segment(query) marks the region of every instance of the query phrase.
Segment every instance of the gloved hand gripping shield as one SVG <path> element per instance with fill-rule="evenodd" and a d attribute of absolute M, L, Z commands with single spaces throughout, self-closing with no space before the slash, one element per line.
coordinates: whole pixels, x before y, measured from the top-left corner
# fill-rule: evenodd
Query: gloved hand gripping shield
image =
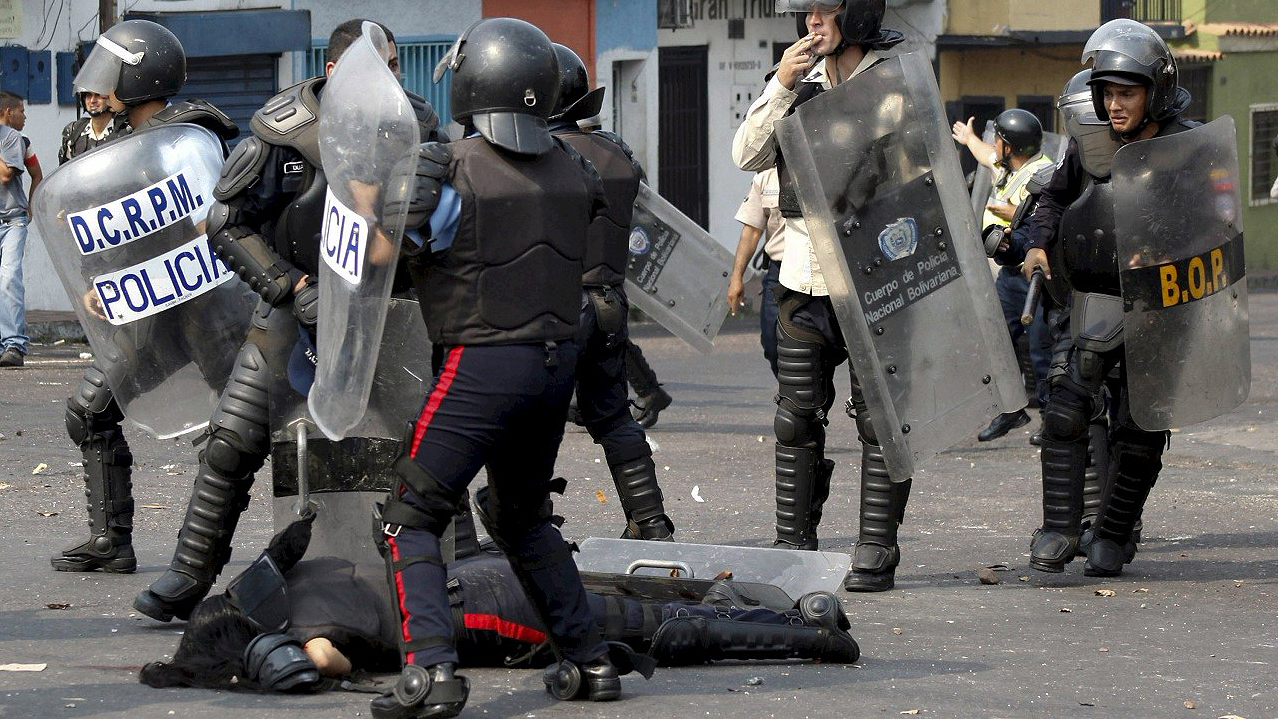
<path fill-rule="evenodd" d="M 799 107 L 793 115 L 777 124 L 778 137 L 797 189 L 807 226 L 892 479 L 901 482 L 912 476 L 918 464 L 980 431 L 989 416 L 1022 408 L 1027 401 L 994 289 L 931 66 L 916 52 L 887 59 Z"/>
<path fill-rule="evenodd" d="M 1154 432 L 1213 419 L 1241 405 L 1248 396 L 1251 376 L 1248 309 L 1236 134 L 1233 118 L 1226 116 L 1194 129 L 1123 146 L 1114 157 L 1113 168 L 1116 230 L 1124 319 L 1124 341 L 1130 411 L 1138 426 Z"/>
<path fill-rule="evenodd" d="M 322 232 L 317 370 L 307 403 L 319 429 L 336 441 L 357 425 L 366 410 L 409 207 L 406 203 L 385 203 L 394 182 L 413 181 L 420 135 L 414 108 L 386 64 L 390 49 L 382 29 L 371 23 L 364 23 L 362 36 L 343 54 L 323 89 L 320 116 L 320 151 L 329 186 Z"/>
<path fill-rule="evenodd" d="M 194 125 L 170 124 L 134 133 L 78 157 L 48 174 L 34 200 L 32 215 L 108 383 L 127 418 L 158 439 L 173 437 L 204 428 L 227 379 L 252 317 L 255 295 L 213 254 L 203 229 L 223 160 L 220 141 L 208 130 Z"/>

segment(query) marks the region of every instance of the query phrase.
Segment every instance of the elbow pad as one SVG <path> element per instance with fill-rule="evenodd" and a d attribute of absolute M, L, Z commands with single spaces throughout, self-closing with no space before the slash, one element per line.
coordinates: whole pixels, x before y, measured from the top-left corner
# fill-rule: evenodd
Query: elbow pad
<path fill-rule="evenodd" d="M 256 293 L 272 306 L 278 306 L 290 298 L 296 281 L 291 275 L 292 267 L 276 255 L 258 234 L 248 232 L 234 222 L 237 210 L 221 202 L 214 202 L 209 211 L 207 222 L 207 232 L 212 251 Z"/>

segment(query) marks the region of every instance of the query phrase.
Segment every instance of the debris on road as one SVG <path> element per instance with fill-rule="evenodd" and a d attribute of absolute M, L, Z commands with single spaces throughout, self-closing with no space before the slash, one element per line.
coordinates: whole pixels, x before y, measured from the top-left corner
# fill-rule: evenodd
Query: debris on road
<path fill-rule="evenodd" d="M 1002 581 L 995 571 L 989 568 L 982 568 L 977 570 L 977 577 L 981 584 L 988 585 L 997 585 Z"/>
<path fill-rule="evenodd" d="M 1095 596 L 1104 597 L 1112 597 L 1116 596 L 1116 592 L 1114 590 L 1106 589 L 1099 589 L 1094 592 Z"/>
<path fill-rule="evenodd" d="M 693 500 L 699 503 L 706 502 L 700 495 L 699 490 L 699 485 L 694 485 L 691 491 L 691 496 Z"/>
<path fill-rule="evenodd" d="M 19 672 L 37 672 L 45 670 L 48 666 L 47 663 L 32 663 L 28 664 L 18 663 L 9 663 L 7 664 L 0 664 L 0 671 Z"/>
<path fill-rule="evenodd" d="M 32 475 L 36 475 L 40 474 L 48 469 L 48 464 L 41 462 L 32 470 Z"/>
<path fill-rule="evenodd" d="M 53 610 L 64 610 L 69 609 L 72 605 L 69 603 L 52 602 L 46 604 L 46 608 Z"/>

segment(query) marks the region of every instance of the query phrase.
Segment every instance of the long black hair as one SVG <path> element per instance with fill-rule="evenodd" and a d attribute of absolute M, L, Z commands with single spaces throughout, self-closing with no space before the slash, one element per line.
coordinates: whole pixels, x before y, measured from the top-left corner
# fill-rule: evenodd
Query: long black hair
<path fill-rule="evenodd" d="M 192 612 L 186 629 L 171 662 L 153 662 L 144 666 L 139 673 L 139 681 L 156 688 L 183 686 L 219 689 L 260 690 L 258 686 L 246 678 L 243 657 L 245 648 L 258 633 L 239 609 L 223 593 L 200 602 Z"/>

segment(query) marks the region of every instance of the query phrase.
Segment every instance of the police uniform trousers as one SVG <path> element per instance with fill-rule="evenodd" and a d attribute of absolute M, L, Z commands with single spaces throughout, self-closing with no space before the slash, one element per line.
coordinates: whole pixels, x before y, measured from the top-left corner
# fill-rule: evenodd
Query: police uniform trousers
<path fill-rule="evenodd" d="M 472 478 L 483 468 L 488 469 L 488 491 L 477 498 L 477 510 L 485 513 L 494 542 L 507 553 L 513 569 L 560 657 L 579 663 L 593 661 L 606 653 L 569 550 L 554 524 L 548 495 L 563 488 L 551 479 L 573 388 L 578 351 L 571 340 L 543 345 L 450 346 L 433 387 L 406 438 L 404 453 L 395 465 L 401 479 L 383 507 L 383 544 L 400 619 L 400 642 L 405 664 L 424 666 L 459 661 L 454 642 L 454 629 L 439 541 Z"/>
<path fill-rule="evenodd" d="M 823 502 L 828 498 L 833 462 L 824 458 L 825 429 L 834 400 L 834 370 L 849 357 L 829 297 L 816 297 L 783 288 L 778 297 L 778 407 L 775 418 L 776 448 L 777 545 L 805 549 L 817 549 L 816 528 L 821 518 Z M 896 530 L 903 519 L 910 481 L 892 482 L 871 423 L 859 382 L 852 372 L 850 397 L 846 409 L 855 420 L 862 447 L 860 530 L 848 589 L 856 590 L 854 579 L 880 584 L 868 590 L 890 588 L 892 572 L 899 561 Z"/>
<path fill-rule="evenodd" d="M 583 422 L 594 441 L 602 447 L 627 521 L 626 538 L 667 538 L 673 527 L 664 513 L 663 498 L 657 481 L 651 448 L 642 428 L 630 413 L 626 377 L 626 356 L 629 339 L 627 318 L 629 307 L 622 286 L 588 287 L 583 290 L 580 322 L 575 343 L 580 350 L 576 371 L 577 391 L 577 406 Z"/>

